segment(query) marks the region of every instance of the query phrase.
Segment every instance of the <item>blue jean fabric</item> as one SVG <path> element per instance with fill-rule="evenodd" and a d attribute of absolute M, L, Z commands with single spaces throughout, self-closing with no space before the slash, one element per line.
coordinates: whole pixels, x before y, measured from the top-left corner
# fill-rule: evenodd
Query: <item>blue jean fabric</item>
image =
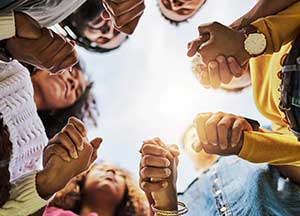
<path fill-rule="evenodd" d="M 233 156 L 231 157 L 223 157 L 208 170 L 204 172 L 190 184 L 186 191 L 178 195 L 178 199 L 184 202 L 188 205 L 189 211 L 187 215 L 198 216 L 300 216 L 300 190 L 298 186 L 280 177 L 279 173 L 276 168 L 266 164 L 253 164 Z"/>

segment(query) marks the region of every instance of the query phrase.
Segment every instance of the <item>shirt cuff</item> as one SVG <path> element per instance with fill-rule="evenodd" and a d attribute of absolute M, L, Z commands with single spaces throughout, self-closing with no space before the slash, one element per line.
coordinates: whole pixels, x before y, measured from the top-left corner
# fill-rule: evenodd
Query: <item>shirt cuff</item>
<path fill-rule="evenodd" d="M 0 16 L 0 40 L 2 40 L 10 38 L 15 36 L 16 34 L 15 21 L 14 12 L 12 11 L 8 11 L 10 12 L 1 13 Z"/>
<path fill-rule="evenodd" d="M 26 216 L 32 214 L 36 212 L 45 206 L 46 206 L 49 200 L 46 200 L 40 197 L 37 191 L 36 186 L 36 176 L 39 171 L 34 171 L 22 176 L 11 183 L 10 198 L 0 209 L 0 216 L 6 216 L 10 215 L 19 216 Z"/>

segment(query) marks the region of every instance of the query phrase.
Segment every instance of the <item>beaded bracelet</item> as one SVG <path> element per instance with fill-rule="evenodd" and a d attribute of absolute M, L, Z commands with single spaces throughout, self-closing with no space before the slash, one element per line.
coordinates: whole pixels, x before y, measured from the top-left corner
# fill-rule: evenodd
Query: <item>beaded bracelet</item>
<path fill-rule="evenodd" d="M 157 216 L 178 216 L 186 214 L 188 211 L 188 209 L 185 203 L 179 201 L 177 202 L 178 206 L 184 207 L 183 208 L 179 210 L 171 211 L 162 210 L 155 208 L 152 204 L 151 206 L 152 210 L 156 215 Z"/>

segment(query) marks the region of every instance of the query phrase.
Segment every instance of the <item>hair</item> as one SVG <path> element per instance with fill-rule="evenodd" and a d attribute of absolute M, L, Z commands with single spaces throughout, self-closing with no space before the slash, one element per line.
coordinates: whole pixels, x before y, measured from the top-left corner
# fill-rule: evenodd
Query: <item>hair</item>
<path fill-rule="evenodd" d="M 0 163 L 1 161 L 0 168 L 1 177 L 0 180 L 0 207 L 1 207 L 8 201 L 9 197 L 10 196 L 9 191 L 11 187 L 10 182 L 10 176 L 9 167 L 10 157 L 12 153 L 12 144 L 9 139 L 9 134 L 7 126 L 4 125 L 3 120 L 1 113 L 0 114 Z"/>
<path fill-rule="evenodd" d="M 98 124 L 96 118 L 99 113 L 96 105 L 96 101 L 94 96 L 92 92 L 93 82 L 89 82 L 86 89 L 73 105 L 65 108 L 52 111 L 38 111 L 38 114 L 44 125 L 46 132 L 48 138 L 51 138 L 63 128 L 67 123 L 69 118 L 73 116 L 81 120 L 86 123 L 90 123 L 95 126 Z M 83 72 L 81 73 L 85 73 L 85 69 L 83 64 L 80 62 L 74 66 Z"/>
<path fill-rule="evenodd" d="M 137 183 L 133 179 L 131 173 L 127 170 L 120 168 L 115 167 L 114 169 L 122 173 L 122 176 L 124 176 L 126 187 L 123 198 L 120 204 L 116 208 L 116 216 L 147 216 L 149 211 L 149 206 L 145 195 L 139 188 Z M 80 188 L 80 199 L 75 203 L 73 208 L 65 210 L 70 210 L 79 215 L 83 204 L 84 197 L 83 190 L 87 176 L 90 170 L 96 167 L 105 167 L 107 164 L 102 163 L 91 166 L 91 168 L 83 174 L 82 173 L 80 177 L 77 182 Z M 60 208 L 64 208 L 61 206 L 57 206 L 53 206 Z M 54 198 L 53 203 L 54 203 L 57 198 Z"/>
<path fill-rule="evenodd" d="M 73 36 L 69 35 L 71 37 L 76 41 L 78 45 L 90 51 L 100 53 L 105 53 L 116 49 L 120 47 L 119 46 L 111 49 L 107 49 L 99 47 L 96 45 L 93 46 L 92 42 L 87 38 L 84 35 L 84 31 L 87 27 L 88 23 L 94 20 L 105 10 L 102 4 L 102 0 L 88 0 L 73 13 L 64 20 L 63 20 L 61 24 L 63 27 L 66 26 L 75 34 L 76 38 L 73 38 Z"/>

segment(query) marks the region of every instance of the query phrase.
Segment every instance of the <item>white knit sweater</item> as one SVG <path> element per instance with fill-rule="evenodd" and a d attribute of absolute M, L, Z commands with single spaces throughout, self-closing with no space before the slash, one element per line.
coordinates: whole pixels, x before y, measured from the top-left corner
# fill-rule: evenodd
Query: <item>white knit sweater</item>
<path fill-rule="evenodd" d="M 0 110 L 4 123 L 8 128 L 13 149 L 9 166 L 11 177 L 12 188 L 10 192 L 10 201 L 5 204 L 0 210 L 0 215 L 26 215 L 34 213 L 48 202 L 40 198 L 36 190 L 36 186 L 35 182 L 36 170 L 42 169 L 42 152 L 48 141 L 43 125 L 37 114 L 37 110 L 33 98 L 33 89 L 30 77 L 29 71 L 15 60 L 11 62 L 4 62 L 0 61 Z"/>

